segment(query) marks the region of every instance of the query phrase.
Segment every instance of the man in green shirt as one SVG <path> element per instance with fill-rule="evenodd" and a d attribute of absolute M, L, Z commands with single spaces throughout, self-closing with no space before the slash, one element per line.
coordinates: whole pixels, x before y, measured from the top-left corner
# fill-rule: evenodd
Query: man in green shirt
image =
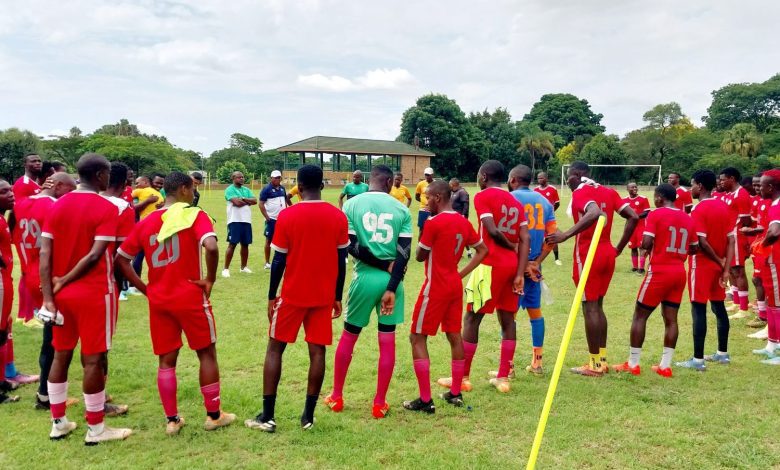
<path fill-rule="evenodd" d="M 233 184 L 225 189 L 225 198 L 227 202 L 227 217 L 228 231 L 227 240 L 229 244 L 225 256 L 225 262 L 222 277 L 226 278 L 230 277 L 229 269 L 236 245 L 241 243 L 241 267 L 240 272 L 248 274 L 252 272 L 248 267 L 248 246 L 252 243 L 251 206 L 257 204 L 257 200 L 253 195 L 250 189 L 244 186 L 244 175 L 236 170 L 231 176 Z"/>
<path fill-rule="evenodd" d="M 369 191 L 369 185 L 363 182 L 363 175 L 360 170 L 356 170 L 353 174 L 353 182 L 346 184 L 343 190 L 339 197 L 339 208 L 343 208 L 343 202 L 344 196 L 348 200 L 355 196 Z"/>

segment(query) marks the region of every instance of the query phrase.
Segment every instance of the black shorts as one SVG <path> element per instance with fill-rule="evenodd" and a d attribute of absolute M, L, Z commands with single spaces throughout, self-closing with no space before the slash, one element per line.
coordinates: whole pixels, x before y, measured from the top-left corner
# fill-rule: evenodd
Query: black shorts
<path fill-rule="evenodd" d="M 426 221 L 430 216 L 430 212 L 422 210 L 418 212 L 418 221 L 417 223 L 418 227 L 422 229 Z"/>
<path fill-rule="evenodd" d="M 227 239 L 228 243 L 234 245 L 239 244 L 244 245 L 248 245 L 252 244 L 252 228 L 251 223 L 243 222 L 233 222 L 228 224 L 228 232 Z"/>
<path fill-rule="evenodd" d="M 264 235 L 267 239 L 272 240 L 274 235 L 276 219 L 270 219 L 265 222 L 265 228 Z"/>

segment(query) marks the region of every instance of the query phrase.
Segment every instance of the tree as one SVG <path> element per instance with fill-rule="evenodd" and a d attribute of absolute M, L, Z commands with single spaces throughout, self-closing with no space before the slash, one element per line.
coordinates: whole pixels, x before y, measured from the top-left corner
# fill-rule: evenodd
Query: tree
<path fill-rule="evenodd" d="M 84 139 L 78 150 L 78 155 L 88 152 L 93 152 L 101 154 L 112 161 L 120 161 L 126 164 L 138 174 L 147 174 L 153 172 L 167 173 L 173 170 L 185 171 L 195 169 L 195 165 L 191 158 L 194 152 L 186 151 L 175 147 L 166 140 L 151 140 L 145 136 L 119 136 L 107 134 L 93 134 Z"/>
<path fill-rule="evenodd" d="M 734 125 L 730 130 L 726 132 L 723 140 L 721 144 L 721 149 L 725 155 L 733 154 L 737 154 L 744 158 L 749 158 L 756 157 L 760 152 L 763 142 L 762 138 L 757 132 L 756 127 L 752 124 L 743 123 Z"/>
<path fill-rule="evenodd" d="M 78 159 L 82 154 L 81 149 L 85 139 L 78 133 L 71 132 L 68 137 L 62 136 L 52 139 L 42 141 L 41 146 L 42 152 L 45 159 L 59 161 L 66 164 L 69 168 L 74 168 Z"/>
<path fill-rule="evenodd" d="M 519 161 L 520 156 L 517 150 L 517 143 L 519 139 L 518 129 L 509 112 L 504 108 L 496 108 L 492 114 L 486 110 L 480 113 L 470 113 L 467 120 L 484 134 L 486 141 L 488 158 L 498 160 L 508 167 L 514 167 Z"/>
<path fill-rule="evenodd" d="M 231 160 L 226 162 L 216 170 L 216 174 L 217 180 L 221 183 L 232 183 L 231 176 L 234 172 L 239 171 L 243 173 L 248 178 L 248 171 L 245 165 L 239 161 Z"/>
<path fill-rule="evenodd" d="M 600 123 L 604 115 L 593 113 L 587 100 L 581 99 L 571 94 L 544 94 L 540 100 L 534 104 L 530 112 L 523 117 L 523 121 L 534 124 L 544 131 L 551 132 L 556 138 L 554 143 L 556 147 L 561 147 L 574 140 L 578 136 L 593 136 L 603 133 L 605 129 Z"/>
<path fill-rule="evenodd" d="M 554 136 L 549 132 L 539 130 L 522 136 L 519 145 L 518 149 L 526 151 L 530 154 L 532 175 L 535 173 L 538 159 L 541 167 L 547 168 L 546 162 L 554 155 L 555 148 L 553 142 Z"/>
<path fill-rule="evenodd" d="M 591 164 L 626 164 L 626 158 L 617 136 L 613 135 L 608 135 L 600 134 L 595 136 L 585 145 L 580 153 L 580 159 L 585 162 Z M 603 168 L 596 168 L 592 173 L 598 179 L 605 180 L 604 182 L 622 181 L 624 173 L 623 169 Z"/>
<path fill-rule="evenodd" d="M 210 173 L 214 173 L 228 161 L 233 160 L 243 163 L 246 167 L 254 170 L 257 167 L 262 150 L 263 143 L 259 138 L 253 137 L 240 133 L 233 133 L 230 137 L 230 142 L 228 147 L 213 152 L 209 157 L 204 159 L 203 164 L 204 169 Z"/>
<path fill-rule="evenodd" d="M 737 123 L 749 123 L 754 125 L 757 131 L 763 133 L 780 126 L 780 73 L 762 83 L 744 83 L 730 84 L 712 92 L 713 101 L 707 111 L 708 115 L 702 118 L 708 128 L 715 131 L 731 129 Z"/>
<path fill-rule="evenodd" d="M 136 124 L 131 124 L 127 119 L 123 118 L 116 124 L 108 124 L 104 125 L 95 131 L 93 134 L 102 134 L 116 136 L 140 136 L 141 133 Z"/>
<path fill-rule="evenodd" d="M 571 142 L 558 150 L 555 156 L 558 162 L 562 164 L 569 164 L 573 162 L 576 158 L 578 154 L 576 150 L 575 142 Z"/>
<path fill-rule="evenodd" d="M 668 157 L 674 154 L 682 137 L 686 134 L 692 132 L 695 128 L 688 118 L 684 115 L 678 103 L 672 102 L 657 105 L 643 115 L 643 120 L 648 124 L 644 127 L 628 133 L 622 141 L 622 146 L 627 155 L 630 162 L 637 164 L 656 164 L 663 165 Z"/>
<path fill-rule="evenodd" d="M 253 137 L 240 133 L 235 133 L 230 136 L 230 148 L 238 148 L 254 155 L 259 155 L 262 151 L 263 142 L 259 138 Z"/>
<path fill-rule="evenodd" d="M 0 175 L 13 183 L 13 180 L 24 174 L 24 157 L 27 153 L 38 152 L 40 148 L 40 141 L 39 137 L 29 131 L 16 128 L 10 128 L 6 130 L 0 130 Z"/>

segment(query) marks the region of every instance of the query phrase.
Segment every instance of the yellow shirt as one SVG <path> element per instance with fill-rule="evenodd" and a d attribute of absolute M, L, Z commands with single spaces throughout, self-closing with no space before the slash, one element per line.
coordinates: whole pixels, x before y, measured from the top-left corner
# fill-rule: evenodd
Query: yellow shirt
<path fill-rule="evenodd" d="M 289 192 L 290 199 L 291 199 L 296 196 L 297 196 L 299 201 L 301 200 L 301 197 L 299 189 L 297 183 Z"/>
<path fill-rule="evenodd" d="M 407 200 L 411 201 L 411 195 L 407 187 L 402 184 L 397 188 L 394 184 L 391 188 L 390 195 L 397 199 L 400 202 L 406 205 Z"/>
<path fill-rule="evenodd" d="M 425 194 L 425 191 L 429 184 L 427 180 L 424 179 L 418 183 L 416 187 L 416 192 L 415 190 L 416 195 L 420 195 L 420 210 L 428 211 L 427 204 L 427 198 Z"/>
<path fill-rule="evenodd" d="M 145 188 L 137 188 L 132 191 L 132 197 L 138 200 L 138 203 L 140 203 L 152 196 L 157 196 L 158 200 L 154 203 L 149 204 L 143 209 L 139 215 L 139 219 L 143 219 L 151 213 L 157 209 L 157 205 L 164 201 L 164 199 L 158 191 L 150 187 Z"/>

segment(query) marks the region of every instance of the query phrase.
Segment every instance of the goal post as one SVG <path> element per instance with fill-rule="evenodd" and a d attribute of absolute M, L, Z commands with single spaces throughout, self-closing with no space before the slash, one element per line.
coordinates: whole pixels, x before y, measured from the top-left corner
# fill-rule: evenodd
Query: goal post
<path fill-rule="evenodd" d="M 625 165 L 609 164 L 587 164 L 591 168 L 657 168 L 657 184 L 661 185 L 662 179 L 662 165 L 644 164 Z M 566 186 L 566 172 L 570 164 L 564 164 L 561 168 L 561 184 L 560 188 L 562 192 Z"/>

